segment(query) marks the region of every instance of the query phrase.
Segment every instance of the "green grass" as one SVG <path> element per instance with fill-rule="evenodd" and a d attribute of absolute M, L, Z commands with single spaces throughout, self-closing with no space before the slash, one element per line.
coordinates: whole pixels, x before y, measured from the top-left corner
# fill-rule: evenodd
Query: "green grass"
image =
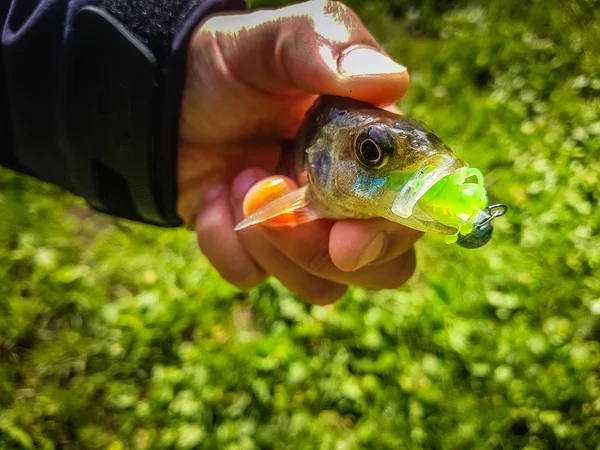
<path fill-rule="evenodd" d="M 272 280 L 246 293 L 224 284 L 198 252 L 193 234 L 185 230 L 163 230 L 118 221 L 90 212 L 81 201 L 58 190 L 0 168 L 0 448 L 125 449 L 129 448 L 324 449 L 387 448 L 600 449 L 600 210 L 600 2 L 493 1 L 486 9 L 473 2 L 446 2 L 439 12 L 434 2 L 394 1 L 378 4 L 352 3 L 392 55 L 411 70 L 411 87 L 401 106 L 405 113 L 424 119 L 459 155 L 484 172 L 492 199 L 508 204 L 510 214 L 498 220 L 493 243 L 477 251 L 462 250 L 429 236 L 418 245 L 418 273 L 403 290 L 376 292 L 354 289 L 332 309 L 307 306 Z"/>

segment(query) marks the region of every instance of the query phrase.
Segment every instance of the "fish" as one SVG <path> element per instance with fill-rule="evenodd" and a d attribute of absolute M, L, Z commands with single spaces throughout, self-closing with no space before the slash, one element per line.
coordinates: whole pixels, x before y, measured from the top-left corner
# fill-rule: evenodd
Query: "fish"
<path fill-rule="evenodd" d="M 275 175 L 259 181 L 248 192 L 244 200 L 244 219 L 235 227 L 236 231 L 260 224 L 266 224 L 271 227 L 294 226 L 320 219 L 357 219 L 382 218 L 427 233 L 443 235 L 447 244 L 456 243 L 465 248 L 478 248 L 486 244 L 491 238 L 493 230 L 492 221 L 507 212 L 507 206 L 500 204 L 490 205 L 482 173 L 457 156 L 423 121 L 400 115 L 354 99 L 334 96 L 320 96 L 306 114 L 295 139 L 287 143 L 282 162 Z"/>

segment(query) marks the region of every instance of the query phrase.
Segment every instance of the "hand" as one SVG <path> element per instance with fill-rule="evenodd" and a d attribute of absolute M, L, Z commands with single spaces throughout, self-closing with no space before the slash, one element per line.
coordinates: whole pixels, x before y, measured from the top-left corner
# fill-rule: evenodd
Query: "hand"
<path fill-rule="evenodd" d="M 306 112 L 318 95 L 327 94 L 351 97 L 384 107 L 395 104 L 406 91 L 409 79 L 406 69 L 389 59 L 352 10 L 335 1 L 311 1 L 280 9 L 216 16 L 208 19 L 197 30 L 190 43 L 186 84 L 183 97 L 180 129 L 178 212 L 190 227 L 195 227 L 200 248 L 225 280 L 241 288 L 253 287 L 269 275 L 275 276 L 288 288 L 313 303 L 328 304 L 343 296 L 348 284 L 376 288 L 397 288 L 410 278 L 415 268 L 414 243 L 421 233 L 381 219 L 363 220 L 320 220 L 291 229 L 254 226 L 237 233 L 232 229 L 243 218 L 242 203 L 245 194 L 255 182 L 273 173 L 279 161 L 281 140 L 294 138 Z"/>

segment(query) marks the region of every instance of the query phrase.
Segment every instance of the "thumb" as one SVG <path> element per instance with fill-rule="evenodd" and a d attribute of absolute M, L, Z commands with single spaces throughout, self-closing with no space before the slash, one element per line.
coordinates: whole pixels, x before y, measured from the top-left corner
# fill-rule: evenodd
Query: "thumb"
<path fill-rule="evenodd" d="M 224 64 L 236 79 L 259 90 L 279 94 L 307 93 L 317 95 L 329 94 L 354 98 L 381 106 L 389 105 L 399 100 L 405 94 L 409 81 L 409 76 L 405 67 L 392 60 L 382 49 L 355 13 L 348 7 L 336 1 L 314 0 L 274 10 L 263 10 L 241 15 L 215 16 L 203 25 L 203 29 L 215 36 Z"/>

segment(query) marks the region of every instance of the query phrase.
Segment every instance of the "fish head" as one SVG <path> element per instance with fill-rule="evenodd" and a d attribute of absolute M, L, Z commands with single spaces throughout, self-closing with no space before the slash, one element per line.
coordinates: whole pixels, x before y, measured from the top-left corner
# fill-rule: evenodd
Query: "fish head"
<path fill-rule="evenodd" d="M 307 180 L 311 185 L 312 197 L 334 217 L 352 217 L 356 218 L 381 217 L 423 231 L 454 235 L 470 232 L 472 228 L 470 223 L 479 211 L 487 206 L 487 197 L 482 181 L 465 162 L 456 157 L 451 149 L 422 122 L 416 119 L 401 116 L 352 99 L 324 96 L 319 98 L 308 114 L 297 140 Z M 467 182 L 473 177 L 477 183 Z"/>

